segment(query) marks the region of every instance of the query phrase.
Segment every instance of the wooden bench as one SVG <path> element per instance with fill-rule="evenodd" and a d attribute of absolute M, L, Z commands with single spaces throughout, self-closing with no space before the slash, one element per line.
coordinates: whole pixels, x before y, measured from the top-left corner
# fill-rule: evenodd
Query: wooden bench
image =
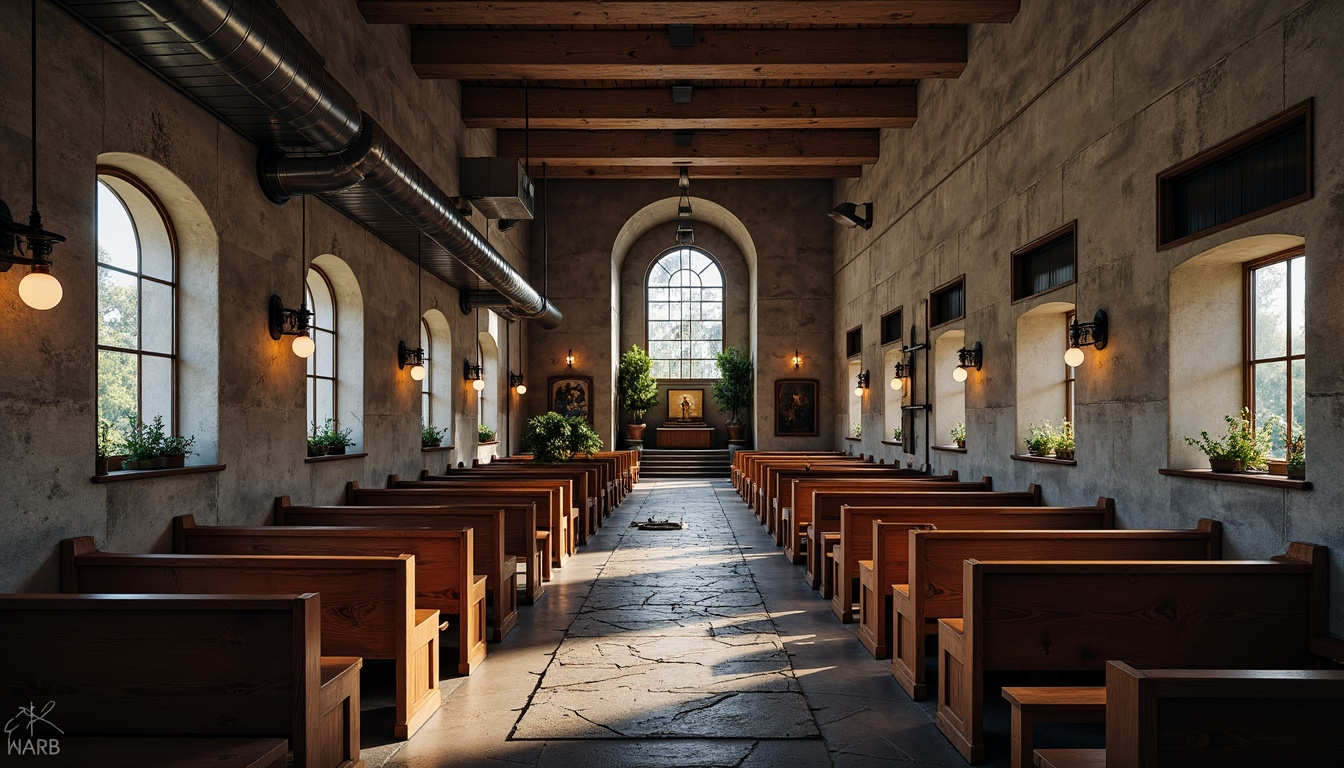
<path fill-rule="evenodd" d="M 1106 668 L 1106 748 L 1102 750 L 1036 750 L 1036 765 L 1046 768 L 1185 766 L 1192 768 L 1260 768 L 1264 766 L 1337 766 L 1344 763 L 1344 671 L 1137 669 L 1121 661 L 1110 661 Z"/>
<path fill-rule="evenodd" d="M 606 494 L 596 495 L 592 488 L 602 482 L 600 469 L 596 467 L 575 467 L 569 468 L 564 465 L 544 465 L 528 466 L 522 463 L 501 464 L 493 462 L 468 468 L 454 469 L 440 475 L 423 470 L 417 479 L 422 482 L 441 482 L 472 481 L 495 482 L 511 479 L 538 480 L 555 479 L 572 483 L 573 493 L 578 509 L 578 523 L 575 527 L 576 545 L 585 545 L 589 535 L 595 533 L 604 515 L 603 508 Z M 397 483 L 390 480 L 388 487 L 415 487 L 402 483 Z"/>
<path fill-rule="evenodd" d="M 905 583 L 892 583 L 894 634 L 892 673 L 915 701 L 925 699 L 925 654 L 929 635 L 936 636 L 938 619 L 962 617 L 963 563 L 966 559 L 1027 561 L 1040 560 L 1215 560 L 1221 557 L 1221 524 L 1203 518 L 1194 530 L 949 530 L 945 525 L 933 537 L 922 532 L 908 537 L 909 557 L 908 578 Z"/>
<path fill-rule="evenodd" d="M 469 530 L 397 530 L 393 529 L 274 526 L 198 526 L 190 514 L 172 519 L 173 550 L 179 554 L 394 556 L 404 553 L 415 555 L 415 604 L 418 609 L 439 610 L 441 618 L 454 617 L 458 644 L 457 674 L 469 675 L 486 657 L 486 576 L 473 571 L 473 532 Z"/>
<path fill-rule="evenodd" d="M 764 510 L 767 528 L 775 537 L 777 546 L 785 545 L 786 536 L 782 521 L 796 517 L 792 512 L 800 495 L 804 496 L 819 487 L 857 488 L 866 487 L 871 483 L 918 480 L 956 482 L 959 478 L 957 471 L 953 470 L 947 475 L 931 475 L 919 471 L 881 465 L 862 464 L 858 465 L 827 465 L 805 469 L 782 469 L 773 473 L 772 482 L 776 484 L 772 491 L 773 499 L 769 508 Z M 804 505 L 809 502 L 803 498 Z"/>
<path fill-rule="evenodd" d="M 502 509 L 386 506 L 281 506 L 278 499 L 274 517 L 277 527 L 301 526 L 310 527 L 349 527 L 399 529 L 427 528 L 445 530 L 471 529 L 473 536 L 472 572 L 484 576 L 487 608 L 486 637 L 491 642 L 500 642 L 517 623 L 518 590 L 517 559 L 506 552 L 504 544 L 505 514 Z"/>
<path fill-rule="evenodd" d="M 792 477 L 804 477 L 821 476 L 828 472 L 841 476 L 857 476 L 872 472 L 884 477 L 891 476 L 896 468 L 865 461 L 857 461 L 850 457 L 811 459 L 800 461 L 767 461 L 762 463 L 757 473 L 759 479 L 753 505 L 761 522 L 770 530 L 777 524 L 780 508 L 789 505 L 780 503 L 781 485 L 780 476 L 787 473 Z M 919 474 L 909 470 L 898 470 L 906 477 Z"/>
<path fill-rule="evenodd" d="M 624 497 L 626 490 L 626 480 L 633 475 L 629 455 L 601 452 L 591 455 L 578 455 L 560 464 L 536 463 L 532 454 L 522 454 L 506 457 L 495 456 L 487 463 L 475 462 L 480 468 L 529 466 L 540 467 L 583 468 L 597 471 L 599 480 L 591 489 L 604 496 L 601 518 L 605 519 Z"/>
<path fill-rule="evenodd" d="M 1034 740 L 1034 728 L 1037 723 L 1086 723 L 1105 722 L 1106 690 L 1104 686 L 1023 686 L 1019 687 L 1004 687 L 1001 692 L 1011 707 L 1010 728 L 1010 745 L 1013 768 L 1022 768 L 1033 764 Z"/>
<path fill-rule="evenodd" d="M 788 455 L 769 457 L 761 457 L 750 461 L 744 485 L 745 499 L 749 507 L 757 510 L 758 518 L 762 513 L 761 500 L 770 486 L 767 481 L 767 476 L 771 467 L 777 466 L 782 467 L 804 468 L 814 465 L 845 463 L 850 466 L 859 466 L 865 463 L 864 458 L 840 454 L 823 454 L 819 455 Z"/>
<path fill-rule="evenodd" d="M 61 738 L 126 736 L 289 738 L 295 765 L 316 768 L 357 768 L 363 764 L 359 755 L 359 658 L 321 656 L 321 609 L 318 594 L 230 596 L 18 594 L 0 596 L 0 712 L 15 713 L 21 708 L 55 702 L 49 720 L 62 730 Z"/>
<path fill-rule="evenodd" d="M 892 652 L 893 625 L 890 604 L 895 583 L 908 583 L 907 565 L 910 551 L 908 531 L 913 526 L 909 523 L 889 522 L 910 519 L 925 521 L 934 528 L 968 529 L 1108 529 L 1114 525 L 1114 501 L 1100 498 L 1096 507 L 841 507 L 851 513 L 882 521 L 873 525 L 872 561 L 859 561 L 860 612 L 858 638 L 877 659 L 888 658 Z"/>
<path fill-rule="evenodd" d="M 1286 555 L 1267 561 L 981 562 L 973 559 L 963 562 L 963 618 L 939 620 L 937 726 L 971 764 L 984 761 L 983 702 L 985 674 L 1000 671 L 1060 671 L 1103 670 L 1107 660 L 1121 660 L 1144 667 L 1303 669 L 1311 667 L 1310 638 L 1325 635 L 1327 603 L 1327 554 L 1324 547 L 1294 542 Z"/>
<path fill-rule="evenodd" d="M 751 480 L 751 475 L 757 462 L 772 458 L 785 458 L 804 459 L 810 457 L 835 457 L 844 456 L 844 453 L 835 451 L 779 451 L 757 450 L 741 450 L 733 452 L 730 470 L 730 481 L 744 501 L 750 503 L 747 487 Z"/>
<path fill-rule="evenodd" d="M 441 705 L 442 696 L 439 684 L 439 611 L 415 608 L 415 557 L 405 554 L 395 557 L 341 556 L 119 554 L 99 552 L 93 537 L 66 538 L 60 545 L 61 590 L 67 593 L 167 594 L 288 594 L 310 592 L 321 593 L 321 646 L 326 654 L 392 660 L 395 665 L 396 695 L 395 736 L 405 739 L 414 734 Z"/>

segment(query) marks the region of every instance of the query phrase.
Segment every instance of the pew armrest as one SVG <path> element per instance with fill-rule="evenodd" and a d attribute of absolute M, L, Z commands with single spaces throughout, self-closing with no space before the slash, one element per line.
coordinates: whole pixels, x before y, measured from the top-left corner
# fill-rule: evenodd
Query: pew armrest
<path fill-rule="evenodd" d="M 364 659 L 359 657 L 325 656 L 320 659 L 320 679 L 318 729 L 322 744 L 308 744 L 308 755 L 334 755 L 336 768 L 358 768 L 363 765 L 360 756 L 360 673 Z"/>

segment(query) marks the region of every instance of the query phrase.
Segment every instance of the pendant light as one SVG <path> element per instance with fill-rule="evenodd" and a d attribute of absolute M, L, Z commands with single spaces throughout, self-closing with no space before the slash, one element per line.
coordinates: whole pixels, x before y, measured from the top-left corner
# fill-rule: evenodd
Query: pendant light
<path fill-rule="evenodd" d="M 426 378 L 425 351 L 423 347 L 408 347 L 404 341 L 400 341 L 398 353 L 398 368 L 404 368 L 411 365 L 409 377 L 415 381 L 422 381 Z M 423 322 L 421 281 L 423 272 L 422 261 L 422 233 L 417 232 L 417 322 Z"/>
<path fill-rule="evenodd" d="M 301 247 L 300 257 L 301 277 L 301 305 L 297 310 L 284 307 L 282 300 L 278 295 L 271 295 L 268 310 L 268 325 L 271 338 L 278 341 L 285 335 L 293 336 L 292 349 L 295 355 L 303 359 L 311 357 L 315 351 L 315 343 L 309 334 L 310 320 L 313 313 L 306 307 L 306 278 L 307 270 L 306 247 L 306 194 L 302 198 Z"/>

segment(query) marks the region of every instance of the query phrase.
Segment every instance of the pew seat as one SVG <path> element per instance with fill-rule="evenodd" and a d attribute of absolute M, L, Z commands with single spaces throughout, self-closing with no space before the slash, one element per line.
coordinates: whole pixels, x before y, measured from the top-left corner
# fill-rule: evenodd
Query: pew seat
<path fill-rule="evenodd" d="M 1105 722 L 1106 690 L 1104 686 L 1024 686 L 1002 688 L 1002 695 L 1011 705 L 1010 740 L 1012 752 L 1012 768 L 1030 767 L 1033 759 L 1033 731 L 1035 723 L 1084 723 Z"/>

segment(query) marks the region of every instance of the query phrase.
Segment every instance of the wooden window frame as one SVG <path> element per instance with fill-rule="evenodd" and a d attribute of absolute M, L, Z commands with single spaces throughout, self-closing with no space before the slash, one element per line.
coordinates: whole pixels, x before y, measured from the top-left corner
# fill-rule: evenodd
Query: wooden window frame
<path fill-rule="evenodd" d="M 1064 413 L 1064 419 L 1070 424 L 1074 423 L 1075 400 L 1076 390 L 1076 369 L 1065 363 L 1063 365 L 1065 373 L 1063 384 L 1065 392 Z M 1068 344 L 1069 334 L 1069 328 L 1076 319 L 1076 309 L 1065 312 L 1065 330 L 1066 350 Z"/>
<path fill-rule="evenodd" d="M 315 331 L 324 331 L 330 333 L 332 338 L 332 359 L 330 376 L 324 376 L 316 373 L 316 364 L 313 373 L 308 373 L 305 360 L 305 391 L 316 397 L 316 380 L 330 380 L 332 389 L 332 421 L 334 429 L 340 429 L 339 410 L 339 298 L 326 272 L 319 266 L 310 264 L 308 270 L 321 278 L 331 298 L 331 327 L 327 328 L 317 325 L 316 308 L 315 302 L 309 302 L 314 312 L 310 328 Z M 305 292 L 310 292 L 305 278 L 304 287 Z M 314 400 L 314 421 L 316 418 L 316 405 Z"/>
<path fill-rule="evenodd" d="M 1311 199 L 1314 194 L 1314 131 L 1313 126 L 1314 100 L 1310 98 L 1157 174 L 1156 181 L 1156 250 L 1161 251 L 1173 248 Z M 1169 240 L 1165 236 L 1170 228 L 1173 200 L 1170 191 L 1176 180 L 1214 164 L 1268 137 L 1280 129 L 1299 120 L 1304 121 L 1306 133 L 1305 159 L 1306 177 L 1306 189 L 1304 193 L 1200 231 Z"/>
<path fill-rule="evenodd" d="M 431 350 L 433 341 L 432 330 L 423 315 L 420 319 L 422 358 L 422 364 L 425 369 L 425 378 L 421 381 L 422 419 L 425 426 L 435 426 L 432 419 L 433 407 L 432 380 L 434 376 L 434 368 L 432 364 Z"/>
<path fill-rule="evenodd" d="M 1014 305 L 1076 283 L 1078 271 L 1078 258 L 1077 221 L 1076 219 L 1010 253 L 1011 271 L 1010 296 Z M 1072 237 L 1073 242 L 1072 253 L 1073 278 L 1067 281 L 1033 293 L 1018 295 L 1022 274 L 1021 265 L 1024 260 L 1038 251 L 1067 237 Z"/>
<path fill-rule="evenodd" d="M 1294 417 L 1292 399 L 1292 362 L 1299 360 L 1306 361 L 1305 349 L 1301 354 L 1294 354 L 1291 344 L 1291 328 L 1286 337 L 1286 354 L 1263 358 L 1254 358 L 1255 322 L 1254 287 L 1253 274 L 1256 270 L 1306 255 L 1305 245 L 1301 245 L 1270 255 L 1243 263 L 1242 296 L 1242 400 L 1243 406 L 1249 408 L 1253 421 L 1257 414 L 1255 398 L 1254 371 L 1256 365 L 1278 363 L 1288 365 L 1286 408 L 1285 443 L 1291 438 Z M 1291 322 L 1292 310 L 1291 277 L 1286 288 L 1288 296 L 1286 322 Z"/>
<path fill-rule="evenodd" d="M 967 303 L 966 298 L 965 273 L 945 283 L 930 291 L 929 298 L 930 330 L 938 328 L 964 319 L 966 315 L 966 309 Z M 962 311 L 960 315 L 952 318 L 940 319 L 933 323 L 933 315 L 937 305 L 935 298 L 958 287 L 962 290 Z"/>
<path fill-rule="evenodd" d="M 862 324 L 853 327 L 846 331 L 845 339 L 846 347 L 846 359 L 856 357 L 862 354 Z"/>
<path fill-rule="evenodd" d="M 653 287 L 650 283 L 649 276 L 662 260 L 671 254 L 685 250 L 696 252 L 704 256 L 717 269 L 720 279 L 721 299 L 717 302 L 720 308 L 718 348 L 721 353 L 726 347 L 726 319 L 727 277 L 722 265 L 714 255 L 705 249 L 690 245 L 684 246 L 679 245 L 662 251 L 652 261 L 644 278 L 645 348 L 649 351 L 651 360 L 675 360 L 679 367 L 703 360 L 699 358 L 652 358 L 652 341 L 649 335 L 650 323 L 655 322 L 651 317 L 649 292 Z M 658 380 L 675 381 L 703 380 L 708 381 L 718 380 L 716 376 L 707 378 L 690 376 L 654 377 Z M 701 300 L 697 303 L 702 305 L 715 303 Z M 716 341 L 712 339 L 693 339 L 690 341 Z M 674 303 L 685 304 L 693 303 L 688 300 Z M 660 302 L 670 304 L 675 302 Z"/>
<path fill-rule="evenodd" d="M 880 342 L 882 346 L 903 341 L 904 337 L 903 327 L 903 306 L 899 306 L 882 316 L 879 324 Z M 893 337 L 888 337 L 886 331 L 888 319 L 893 316 L 899 316 L 899 322 L 897 322 L 896 335 Z"/>

